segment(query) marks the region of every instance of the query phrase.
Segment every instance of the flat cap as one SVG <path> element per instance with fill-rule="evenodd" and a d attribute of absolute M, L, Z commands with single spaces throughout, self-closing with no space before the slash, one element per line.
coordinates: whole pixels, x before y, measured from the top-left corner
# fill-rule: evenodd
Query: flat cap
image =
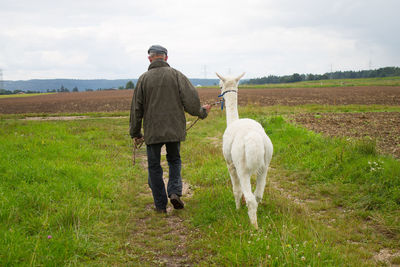
<path fill-rule="evenodd" d="M 166 56 L 168 52 L 166 48 L 160 45 L 153 45 L 149 48 L 148 53 L 149 55 L 151 52 L 158 53 L 156 54 L 164 53 Z"/>

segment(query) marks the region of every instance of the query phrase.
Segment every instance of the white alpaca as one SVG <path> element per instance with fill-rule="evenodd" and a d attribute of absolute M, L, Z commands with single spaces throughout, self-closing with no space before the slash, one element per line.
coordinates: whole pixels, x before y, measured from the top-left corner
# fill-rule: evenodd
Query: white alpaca
<path fill-rule="evenodd" d="M 254 120 L 250 119 L 239 119 L 237 104 L 238 81 L 244 76 L 244 73 L 236 78 L 221 77 L 217 72 L 216 74 L 221 80 L 221 94 L 225 100 L 227 127 L 223 136 L 223 154 L 225 158 L 231 178 L 233 188 L 233 192 L 236 204 L 236 208 L 239 209 L 242 195 L 244 195 L 248 209 L 248 214 L 251 222 L 256 229 L 258 228 L 257 217 L 257 211 L 258 203 L 262 200 L 265 186 L 268 167 L 272 158 L 273 146 L 271 141 L 260 124 Z M 257 176 L 256 183 L 256 188 L 253 195 L 251 188 L 251 175 L 255 173 Z"/>

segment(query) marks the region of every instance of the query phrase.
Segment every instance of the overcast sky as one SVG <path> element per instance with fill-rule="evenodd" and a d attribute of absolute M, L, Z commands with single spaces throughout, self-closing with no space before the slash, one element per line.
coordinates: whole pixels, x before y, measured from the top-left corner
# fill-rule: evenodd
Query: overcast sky
<path fill-rule="evenodd" d="M 148 68 L 147 49 L 153 44 L 161 44 L 169 50 L 169 64 L 191 78 L 216 78 L 215 71 L 225 75 L 236 75 L 246 71 L 245 79 L 270 75 L 285 75 L 295 73 L 321 73 L 340 70 L 357 70 L 390 66 L 400 66 L 400 0 L 394 0 L 201 0 L 148 0 L 144 1 L 122 0 L 79 0 L 0 0 L 0 66 L 5 80 L 19 80 L 53 78 L 98 79 L 136 78 Z"/>

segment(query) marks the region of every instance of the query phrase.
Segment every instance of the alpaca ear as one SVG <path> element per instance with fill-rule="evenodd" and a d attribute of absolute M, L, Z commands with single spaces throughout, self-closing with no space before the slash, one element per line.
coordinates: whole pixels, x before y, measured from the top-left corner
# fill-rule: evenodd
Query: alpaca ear
<path fill-rule="evenodd" d="M 245 73 L 244 71 L 241 75 L 236 78 L 235 77 L 236 82 L 240 82 L 239 81 L 245 74 Z"/>
<path fill-rule="evenodd" d="M 217 73 L 216 74 L 223 83 L 224 81 L 225 83 L 226 79 Z"/>

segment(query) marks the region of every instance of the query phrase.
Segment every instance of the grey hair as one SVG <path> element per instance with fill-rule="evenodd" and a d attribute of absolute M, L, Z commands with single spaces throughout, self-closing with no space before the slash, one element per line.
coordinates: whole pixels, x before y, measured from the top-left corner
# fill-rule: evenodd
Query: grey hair
<path fill-rule="evenodd" d="M 156 58 L 163 57 L 164 60 L 166 57 L 165 53 L 160 52 L 156 53 L 158 52 L 150 52 L 149 55 L 151 58 L 158 57 Z"/>

